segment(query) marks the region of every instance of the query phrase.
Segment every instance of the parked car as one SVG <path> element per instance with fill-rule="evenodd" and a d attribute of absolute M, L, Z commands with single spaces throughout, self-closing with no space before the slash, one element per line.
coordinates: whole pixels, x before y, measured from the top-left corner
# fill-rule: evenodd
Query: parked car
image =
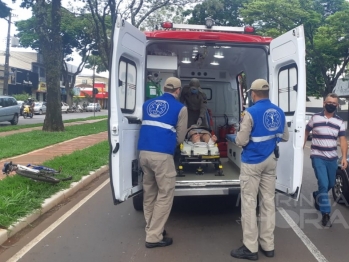
<path fill-rule="evenodd" d="M 99 112 L 101 111 L 101 107 L 99 103 L 89 103 L 87 107 L 87 111 L 91 111 L 91 112 L 95 111 L 99 111 Z"/>
<path fill-rule="evenodd" d="M 20 107 L 17 103 L 16 99 L 14 97 L 8 96 L 0 96 L 0 122 L 3 122 L 8 121 L 13 125 L 17 125 L 19 116 L 20 114 Z"/>
<path fill-rule="evenodd" d="M 338 162 L 338 168 L 336 172 L 336 176 L 335 185 L 332 189 L 333 198 L 337 203 L 344 204 L 349 207 L 349 165 L 344 171 L 341 167 L 341 159 L 343 158 L 339 158 L 337 164 Z M 349 157 L 347 160 L 349 161 Z"/>
<path fill-rule="evenodd" d="M 17 103 L 20 107 L 20 116 L 24 115 L 23 114 L 23 111 L 22 113 L 23 109 L 22 106 L 24 102 L 25 101 L 21 101 L 17 100 Z"/>
<path fill-rule="evenodd" d="M 305 119 L 306 125 L 307 125 L 309 121 L 314 114 L 315 113 L 308 112 L 307 111 L 305 115 Z M 312 138 L 312 131 L 310 131 L 308 138 L 308 140 L 311 140 Z"/>
<path fill-rule="evenodd" d="M 46 106 L 42 103 L 44 102 L 35 102 L 34 110 L 34 114 L 38 114 L 41 115 L 46 113 Z"/>
<path fill-rule="evenodd" d="M 69 105 L 63 102 L 61 102 L 61 106 L 62 112 L 68 113 Z"/>

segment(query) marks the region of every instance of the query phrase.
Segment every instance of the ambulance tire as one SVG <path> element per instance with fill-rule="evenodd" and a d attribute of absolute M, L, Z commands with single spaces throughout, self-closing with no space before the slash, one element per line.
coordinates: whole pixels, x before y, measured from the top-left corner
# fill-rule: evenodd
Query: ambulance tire
<path fill-rule="evenodd" d="M 134 209 L 137 211 L 143 211 L 143 194 L 141 194 L 143 193 L 139 194 L 132 198 L 133 202 Z"/>

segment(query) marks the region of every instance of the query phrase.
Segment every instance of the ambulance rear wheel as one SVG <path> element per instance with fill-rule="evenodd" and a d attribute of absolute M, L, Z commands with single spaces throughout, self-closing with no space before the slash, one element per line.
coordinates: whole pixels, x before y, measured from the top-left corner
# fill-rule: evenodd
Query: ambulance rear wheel
<path fill-rule="evenodd" d="M 133 202 L 134 209 L 138 211 L 143 211 L 143 195 L 142 193 L 132 198 Z"/>

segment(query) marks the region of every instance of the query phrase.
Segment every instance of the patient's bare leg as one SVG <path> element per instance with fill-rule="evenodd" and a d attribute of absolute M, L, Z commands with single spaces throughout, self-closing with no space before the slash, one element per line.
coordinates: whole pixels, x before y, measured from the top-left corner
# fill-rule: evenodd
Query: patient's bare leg
<path fill-rule="evenodd" d="M 208 143 L 210 139 L 210 135 L 205 133 L 206 134 L 202 134 L 201 139 L 203 142 Z"/>
<path fill-rule="evenodd" d="M 195 134 L 191 136 L 191 141 L 194 143 L 200 142 L 200 134 Z"/>

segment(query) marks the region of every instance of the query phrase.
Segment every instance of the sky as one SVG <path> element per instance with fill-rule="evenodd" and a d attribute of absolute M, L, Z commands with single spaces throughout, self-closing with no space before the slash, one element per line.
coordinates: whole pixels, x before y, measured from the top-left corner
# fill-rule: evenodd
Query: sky
<path fill-rule="evenodd" d="M 31 9 L 25 9 L 20 7 L 21 0 L 16 0 L 16 2 L 12 4 L 12 0 L 2 0 L 2 2 L 6 3 L 9 7 L 13 9 L 12 12 L 13 16 L 12 17 L 10 35 L 14 36 L 17 32 L 16 28 L 14 24 L 17 21 L 29 19 L 32 15 Z M 8 22 L 4 19 L 0 19 L 0 53 L 5 53 L 6 47 L 6 42 L 8 30 Z M 16 48 L 10 47 L 10 50 L 17 51 L 24 51 L 33 52 L 32 48 Z M 80 57 L 77 53 L 74 57 L 74 62 L 70 63 L 78 66 L 81 60 Z M 62 0 L 62 5 L 67 8 L 70 4 L 70 0 Z M 85 74 L 92 74 L 92 70 L 84 69 L 82 73 Z M 101 73 L 98 75 L 105 75 L 105 73 Z"/>
<path fill-rule="evenodd" d="M 12 22 L 10 35 L 13 36 L 16 32 L 16 28 L 14 24 L 14 22 L 22 20 L 25 20 L 31 17 L 32 15 L 30 10 L 24 9 L 19 7 L 21 2 L 21 0 L 16 0 L 16 3 L 12 3 L 12 0 L 2 0 L 2 2 L 6 3 L 9 7 L 13 9 L 12 13 L 14 14 L 11 19 L 12 19 Z M 0 52 L 5 50 L 6 48 L 6 40 L 8 29 L 8 22 L 4 19 L 0 19 L 0 29 L 1 27 L 0 36 Z"/>

